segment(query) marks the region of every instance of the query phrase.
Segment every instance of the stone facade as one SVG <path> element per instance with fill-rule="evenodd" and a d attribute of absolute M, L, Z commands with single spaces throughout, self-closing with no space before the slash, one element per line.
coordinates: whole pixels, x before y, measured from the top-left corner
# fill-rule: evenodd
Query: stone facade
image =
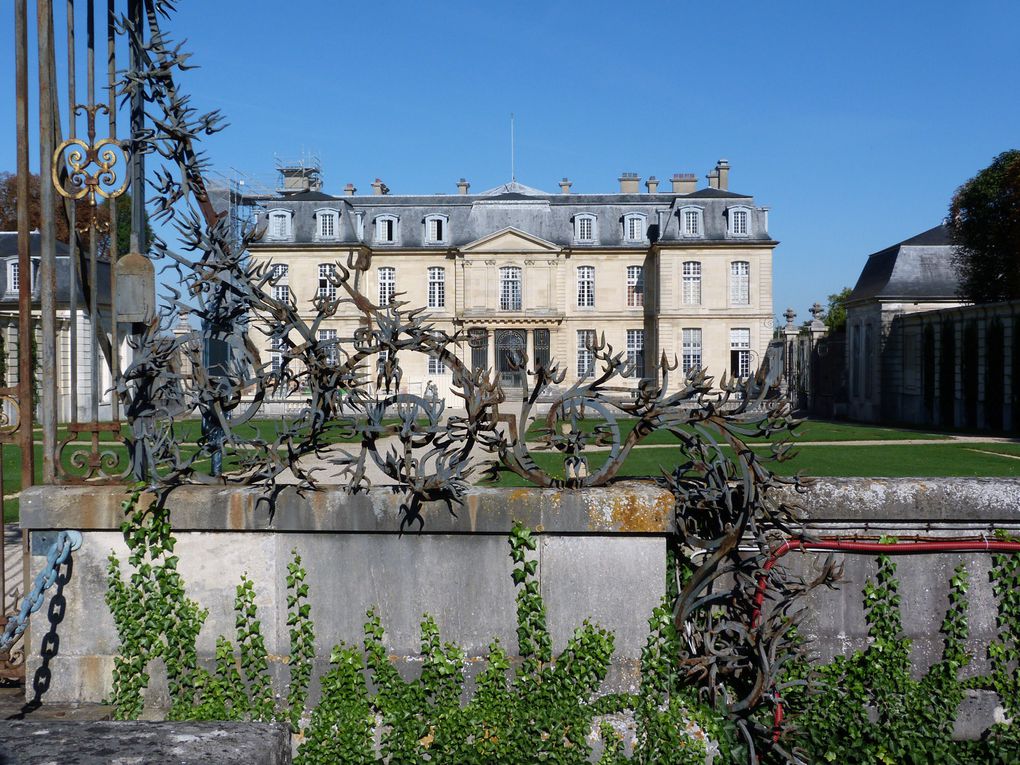
<path fill-rule="evenodd" d="M 769 234 L 767 212 L 749 196 L 728 191 L 728 163 L 722 160 L 709 176 L 710 186 L 697 190 L 692 175 L 675 175 L 669 193 L 660 191 L 656 180 L 650 177 L 642 194 L 637 175 L 623 174 L 618 194 L 572 194 L 566 179 L 556 195 L 514 182 L 474 195 L 463 180 L 456 195 L 395 196 L 378 180 L 371 195 L 359 195 L 351 185 L 337 198 L 312 188 L 259 200 L 266 233 L 250 250 L 255 262 L 272 263 L 287 275 L 276 288 L 281 296 L 289 294 L 312 319 L 314 296 L 331 288 L 319 276 L 332 263 L 358 263 L 367 269 L 355 275 L 357 287 L 374 302 L 384 304 L 395 295 L 413 307 L 426 307 L 438 330 L 466 332 L 478 340 L 461 344 L 462 359 L 474 368 L 495 368 L 511 396 L 521 380 L 507 363 L 510 350 L 524 350 L 532 360 L 557 360 L 566 372 L 565 386 L 591 370 L 587 345 L 600 337 L 635 364 L 637 377 L 652 373 L 661 352 L 685 367 L 706 366 L 712 375 L 746 374 L 760 363 L 772 334 L 772 253 L 776 243 Z M 402 359 L 402 389 L 421 394 L 431 382 L 442 396 L 448 394 L 449 373 L 422 357 Z M 360 319 L 355 307 L 346 305 L 320 325 L 320 337 L 350 338 Z M 263 339 L 263 360 L 280 357 Z"/>

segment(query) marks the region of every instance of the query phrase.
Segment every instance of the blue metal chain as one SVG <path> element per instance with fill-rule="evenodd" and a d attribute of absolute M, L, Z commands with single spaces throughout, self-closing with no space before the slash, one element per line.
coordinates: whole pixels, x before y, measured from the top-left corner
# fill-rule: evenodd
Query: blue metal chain
<path fill-rule="evenodd" d="M 28 625 L 29 616 L 39 610 L 43 605 L 45 592 L 56 582 L 60 566 L 68 560 L 72 551 L 77 550 L 82 542 L 82 536 L 80 532 L 72 530 L 59 532 L 55 540 L 49 549 L 45 566 L 36 577 L 31 591 L 22 601 L 19 612 L 8 621 L 0 642 L 0 652 L 7 651 L 10 647 L 24 632 Z"/>

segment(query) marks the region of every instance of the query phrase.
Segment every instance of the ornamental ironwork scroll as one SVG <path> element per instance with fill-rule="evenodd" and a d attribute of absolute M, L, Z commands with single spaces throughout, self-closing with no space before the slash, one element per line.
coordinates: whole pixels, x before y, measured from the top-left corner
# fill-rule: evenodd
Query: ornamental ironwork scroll
<path fill-rule="evenodd" d="M 120 142 L 109 137 L 96 140 L 96 113 L 110 114 L 105 104 L 76 104 L 74 108 L 75 113 L 85 113 L 87 120 L 87 139 L 69 138 L 60 143 L 54 152 L 51 165 L 52 182 L 59 194 L 70 200 L 87 199 L 89 204 L 89 218 L 79 223 L 81 231 L 100 224 L 97 215 L 98 198 L 109 199 L 122 195 L 127 187 L 128 179 L 125 171 L 123 178 L 118 175 L 117 164 L 127 167 L 127 154 Z"/>

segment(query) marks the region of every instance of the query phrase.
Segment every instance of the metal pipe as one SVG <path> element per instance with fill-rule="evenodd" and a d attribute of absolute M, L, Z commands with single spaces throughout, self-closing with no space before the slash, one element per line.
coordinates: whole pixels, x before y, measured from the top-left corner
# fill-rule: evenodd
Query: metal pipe
<path fill-rule="evenodd" d="M 112 196 L 109 200 L 109 217 L 110 233 L 108 257 L 110 293 L 109 301 L 111 358 L 110 363 L 111 379 L 114 385 L 120 375 L 120 365 L 116 298 L 117 288 L 116 264 L 118 259 L 118 199 Z M 115 0 L 107 0 L 108 82 L 109 94 L 109 136 L 116 140 L 116 116 L 117 112 L 116 93 L 116 25 Z M 111 419 L 115 421 L 120 417 L 119 396 L 114 392 L 111 396 Z"/>
<path fill-rule="evenodd" d="M 68 260 L 69 292 L 69 365 L 68 388 L 70 415 L 70 422 L 77 422 L 77 350 L 77 315 L 78 309 L 77 264 L 76 205 L 72 202 L 67 211 L 69 235 L 68 240 L 69 256 Z M 67 0 L 68 93 L 68 138 L 74 138 L 76 134 L 76 115 L 75 106 L 77 102 L 76 85 L 74 6 L 74 0 Z M 45 178 L 45 172 L 40 177 Z"/>
<path fill-rule="evenodd" d="M 29 183 L 30 178 L 28 136 L 27 19 L 27 0 L 16 0 L 15 7 L 17 178 L 17 215 L 19 283 L 18 360 L 18 440 L 21 450 L 21 488 L 26 488 L 34 484 L 33 386 L 32 380 L 31 344 L 33 329 L 31 302 L 31 260 L 30 256 Z"/>
<path fill-rule="evenodd" d="M 55 294 L 56 288 L 55 271 L 54 188 L 52 183 L 47 182 L 44 173 L 40 185 L 40 260 L 39 285 L 41 319 L 40 368 L 47 371 L 40 378 L 41 399 L 40 416 L 43 433 L 43 454 L 42 483 L 55 483 L 57 378 L 56 371 Z M 54 150 L 54 93 L 52 86 L 54 66 L 52 0 L 38 0 L 37 9 L 38 32 L 40 113 L 39 128 L 40 167 L 44 170 L 50 167 Z"/>

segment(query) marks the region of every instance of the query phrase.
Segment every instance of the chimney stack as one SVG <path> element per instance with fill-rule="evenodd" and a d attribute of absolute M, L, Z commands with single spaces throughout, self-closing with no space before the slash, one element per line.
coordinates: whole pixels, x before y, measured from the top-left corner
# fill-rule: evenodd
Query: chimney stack
<path fill-rule="evenodd" d="M 619 178 L 620 190 L 620 194 L 635 194 L 639 193 L 640 178 L 637 173 L 623 172 Z"/>
<path fill-rule="evenodd" d="M 344 196 L 353 196 L 356 194 L 357 190 L 353 183 L 347 183 L 344 189 Z"/>
<path fill-rule="evenodd" d="M 389 187 L 384 183 L 377 177 L 372 184 L 373 192 L 374 195 L 385 195 L 389 193 Z"/>
<path fill-rule="evenodd" d="M 461 195 L 467 195 L 469 190 L 470 184 L 465 178 L 462 178 L 457 182 L 458 192 Z"/>
<path fill-rule="evenodd" d="M 647 193 L 652 194 L 658 193 L 657 192 L 659 181 L 655 176 L 650 176 L 645 182 Z"/>
<path fill-rule="evenodd" d="M 722 190 L 728 190 L 728 174 L 731 167 L 727 159 L 720 159 L 717 163 L 715 171 L 718 175 L 718 188 Z"/>
<path fill-rule="evenodd" d="M 569 194 L 572 184 L 566 176 L 559 183 L 560 188 L 562 194 Z"/>
<path fill-rule="evenodd" d="M 706 176 L 709 181 L 710 187 L 714 189 L 728 190 L 728 175 L 730 167 L 728 160 L 724 159 L 720 159 L 713 170 Z"/>
<path fill-rule="evenodd" d="M 677 194 L 688 194 L 696 191 L 696 176 L 692 173 L 677 173 L 672 176 L 671 182 L 672 184 L 672 193 Z"/>

